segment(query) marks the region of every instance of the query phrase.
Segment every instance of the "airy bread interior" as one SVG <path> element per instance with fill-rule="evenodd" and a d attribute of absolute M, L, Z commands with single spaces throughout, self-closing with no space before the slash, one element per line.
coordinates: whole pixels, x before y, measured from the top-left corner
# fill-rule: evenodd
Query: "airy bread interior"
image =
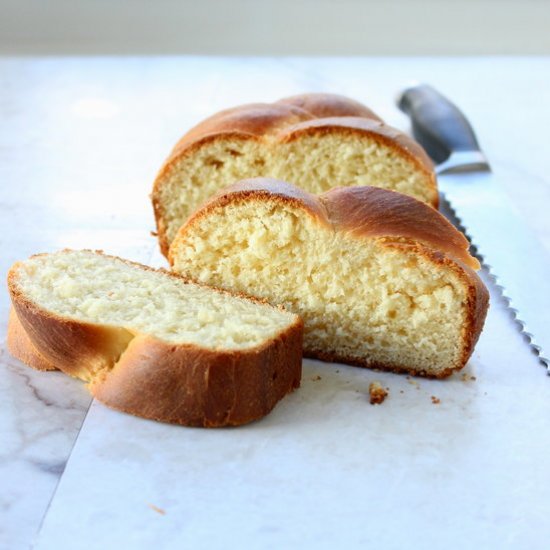
<path fill-rule="evenodd" d="M 64 251 L 59 253 L 35 256 L 18 265 L 15 281 L 18 291 L 38 306 L 56 315 L 82 322 L 125 328 L 129 338 L 142 332 L 170 343 L 189 344 L 216 350 L 241 350 L 255 347 L 275 336 L 294 322 L 295 316 L 280 309 L 182 280 L 167 273 L 152 270 L 115 258 L 87 251 Z"/>
<path fill-rule="evenodd" d="M 173 163 L 157 190 L 157 197 L 162 213 L 162 221 L 168 243 L 172 242 L 179 228 L 192 212 L 209 197 L 223 187 L 241 179 L 259 176 L 268 176 L 291 182 L 308 191 L 317 194 L 337 186 L 371 185 L 401 192 L 432 204 L 434 198 L 434 189 L 430 174 L 420 168 L 414 159 L 368 135 L 350 132 L 319 132 L 280 142 L 274 135 L 267 135 L 259 140 L 222 137 L 204 144 Z"/>
<path fill-rule="evenodd" d="M 384 238 L 359 239 L 345 232 L 332 230 L 303 208 L 264 197 L 254 200 L 236 199 L 228 204 L 210 206 L 185 225 L 171 247 L 170 256 L 175 271 L 207 283 L 233 290 L 245 291 L 281 304 L 302 316 L 305 325 L 304 346 L 305 354 L 436 376 L 447 375 L 449 368 L 460 368 L 463 349 L 467 294 L 467 286 L 457 270 L 434 258 L 429 252 L 419 253 L 418 246 Z"/>

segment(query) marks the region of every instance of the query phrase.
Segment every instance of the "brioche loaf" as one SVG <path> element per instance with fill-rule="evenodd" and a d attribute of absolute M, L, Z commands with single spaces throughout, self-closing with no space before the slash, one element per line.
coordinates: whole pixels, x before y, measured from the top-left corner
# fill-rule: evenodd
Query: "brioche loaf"
<path fill-rule="evenodd" d="M 44 370 L 56 368 L 88 382 L 92 395 L 109 406 L 142 417 L 186 425 L 211 427 L 243 424 L 266 415 L 286 394 L 299 386 L 301 373 L 302 320 L 295 315 L 262 302 L 193 283 L 162 270 L 158 271 L 113 257 L 89 251 L 63 251 L 58 253 L 38 255 L 14 265 L 8 273 L 8 285 L 13 305 L 8 344 L 11 353 L 31 366 Z"/>
<path fill-rule="evenodd" d="M 161 250 L 166 256 L 170 244 L 180 226 L 195 209 L 219 189 L 242 179 L 258 176 L 269 176 L 292 182 L 309 192 L 320 193 L 336 186 L 374 185 L 406 193 L 437 207 L 438 196 L 432 163 L 420 146 L 406 135 L 386 125 L 371 111 L 357 102 L 340 96 L 324 94 L 307 94 L 284 99 L 272 104 L 251 104 L 223 111 L 207 119 L 191 130 L 178 142 L 157 176 L 152 193 L 152 198 Z"/>
<path fill-rule="evenodd" d="M 211 199 L 182 226 L 170 249 L 169 259 L 174 271 L 199 281 L 235 291 L 246 292 L 279 304 L 301 315 L 305 323 L 304 346 L 306 356 L 432 377 L 446 377 L 467 362 L 483 326 L 488 304 L 488 292 L 475 271 L 480 265 L 469 253 L 467 240 L 435 209 L 409 196 L 374 187 L 353 187 L 333 189 L 317 197 L 287 183 L 269 179 L 258 178 L 235 184 Z"/>

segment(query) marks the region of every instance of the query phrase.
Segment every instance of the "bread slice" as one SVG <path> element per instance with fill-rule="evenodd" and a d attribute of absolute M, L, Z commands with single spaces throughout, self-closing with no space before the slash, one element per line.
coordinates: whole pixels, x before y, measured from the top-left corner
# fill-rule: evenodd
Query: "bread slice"
<path fill-rule="evenodd" d="M 180 226 L 195 209 L 218 190 L 241 179 L 259 176 L 268 176 L 292 182 L 309 192 L 320 193 L 337 186 L 373 185 L 406 193 L 437 207 L 438 195 L 432 162 L 418 144 L 401 132 L 384 124 L 373 112 L 359 103 L 344 97 L 326 94 L 307 94 L 284 99 L 272 104 L 250 104 L 223 111 L 209 118 L 188 132 L 177 144 L 161 169 L 155 181 L 152 197 L 161 249 L 165 255 Z"/>
<path fill-rule="evenodd" d="M 92 394 L 108 406 L 142 417 L 184 425 L 212 427 L 244 424 L 264 416 L 288 393 L 299 386 L 301 373 L 302 322 L 298 316 L 256 300 L 196 284 L 162 270 L 157 270 L 92 251 L 67 251 L 39 255 L 15 264 L 8 273 L 8 285 L 14 309 L 10 318 L 8 346 L 11 353 L 31 366 L 44 370 L 55 368 L 86 381 Z"/>
<path fill-rule="evenodd" d="M 480 265 L 469 253 L 467 240 L 435 209 L 411 197 L 375 187 L 336 188 L 317 197 L 282 181 L 259 178 L 238 183 L 212 199 L 196 212 L 181 229 L 172 245 L 169 258 L 174 271 L 202 282 L 241 292 L 245 291 L 300 314 L 305 324 L 304 347 L 306 356 L 432 377 L 445 377 L 466 364 L 482 328 L 488 305 L 488 292 L 475 271 Z"/>

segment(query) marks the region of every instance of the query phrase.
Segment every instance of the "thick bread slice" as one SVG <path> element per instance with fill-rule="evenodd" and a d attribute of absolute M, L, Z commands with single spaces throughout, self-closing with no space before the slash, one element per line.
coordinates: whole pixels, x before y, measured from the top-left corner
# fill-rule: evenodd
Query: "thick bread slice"
<path fill-rule="evenodd" d="M 67 250 L 58 253 L 37 255 L 23 262 L 17 262 L 8 273 L 8 286 L 13 305 L 9 328 L 8 347 L 13 355 L 33 367 L 43 370 L 56 368 L 88 382 L 91 393 L 108 406 L 142 417 L 179 424 L 210 427 L 238 425 L 263 417 L 288 393 L 299 386 L 301 374 L 302 322 L 298 316 L 256 300 L 196 284 L 162 270 L 155 270 L 96 252 Z"/>
<path fill-rule="evenodd" d="M 165 255 L 180 226 L 195 209 L 218 190 L 241 179 L 259 176 L 269 176 L 292 182 L 309 192 L 320 193 L 337 186 L 373 185 L 406 193 L 437 207 L 438 195 L 432 162 L 421 147 L 408 136 L 386 125 L 369 109 L 357 102 L 344 97 L 326 94 L 306 94 L 284 99 L 272 104 L 250 104 L 223 111 L 207 119 L 191 130 L 178 142 L 158 174 L 153 189 L 152 198 L 161 250 Z"/>
<path fill-rule="evenodd" d="M 258 178 L 235 184 L 212 199 L 194 214 L 181 229 L 170 250 L 170 260 L 173 270 L 196 280 L 236 291 L 244 291 L 285 306 L 303 317 L 305 326 L 304 343 L 305 355 L 322 359 L 433 377 L 445 377 L 464 366 L 471 354 L 483 325 L 488 305 L 488 291 L 474 271 L 480 264 L 468 253 L 468 241 L 435 209 L 408 196 L 374 187 L 336 188 L 317 197 L 285 182 Z"/>

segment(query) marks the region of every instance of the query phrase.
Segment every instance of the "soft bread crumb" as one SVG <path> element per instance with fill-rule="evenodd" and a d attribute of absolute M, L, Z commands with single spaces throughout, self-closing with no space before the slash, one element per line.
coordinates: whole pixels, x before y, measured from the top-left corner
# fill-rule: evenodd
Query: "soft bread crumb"
<path fill-rule="evenodd" d="M 167 512 L 163 509 L 154 505 L 155 504 L 148 503 L 149 508 L 161 515 L 165 515 L 166 513 Z"/>
<path fill-rule="evenodd" d="M 461 363 L 468 287 L 457 272 L 407 248 L 397 249 L 383 239 L 360 239 L 346 232 L 336 232 L 323 226 L 302 207 L 264 198 L 216 206 L 186 226 L 172 246 L 171 255 L 174 271 L 206 283 L 236 291 L 251 292 L 301 315 L 305 324 L 304 350 L 329 350 L 334 356 L 352 361 L 368 358 L 369 366 L 390 365 L 412 372 L 439 376 Z"/>
<path fill-rule="evenodd" d="M 435 396 L 432 395 L 431 398 L 432 404 L 440 404 L 440 399 Z"/>
<path fill-rule="evenodd" d="M 376 404 L 380 404 L 384 402 L 389 393 L 388 388 L 383 388 L 381 384 L 377 381 L 373 381 L 369 386 L 369 400 L 372 405 Z"/>
<path fill-rule="evenodd" d="M 28 298 L 44 308 L 79 321 L 125 327 L 129 334 L 147 333 L 167 342 L 186 343 L 218 349 L 244 349 L 254 347 L 273 337 L 286 327 L 294 316 L 283 310 L 194 284 L 184 282 L 159 271 L 147 270 L 119 259 L 83 251 L 66 251 L 55 254 L 33 256 L 19 267 L 16 284 Z"/>

